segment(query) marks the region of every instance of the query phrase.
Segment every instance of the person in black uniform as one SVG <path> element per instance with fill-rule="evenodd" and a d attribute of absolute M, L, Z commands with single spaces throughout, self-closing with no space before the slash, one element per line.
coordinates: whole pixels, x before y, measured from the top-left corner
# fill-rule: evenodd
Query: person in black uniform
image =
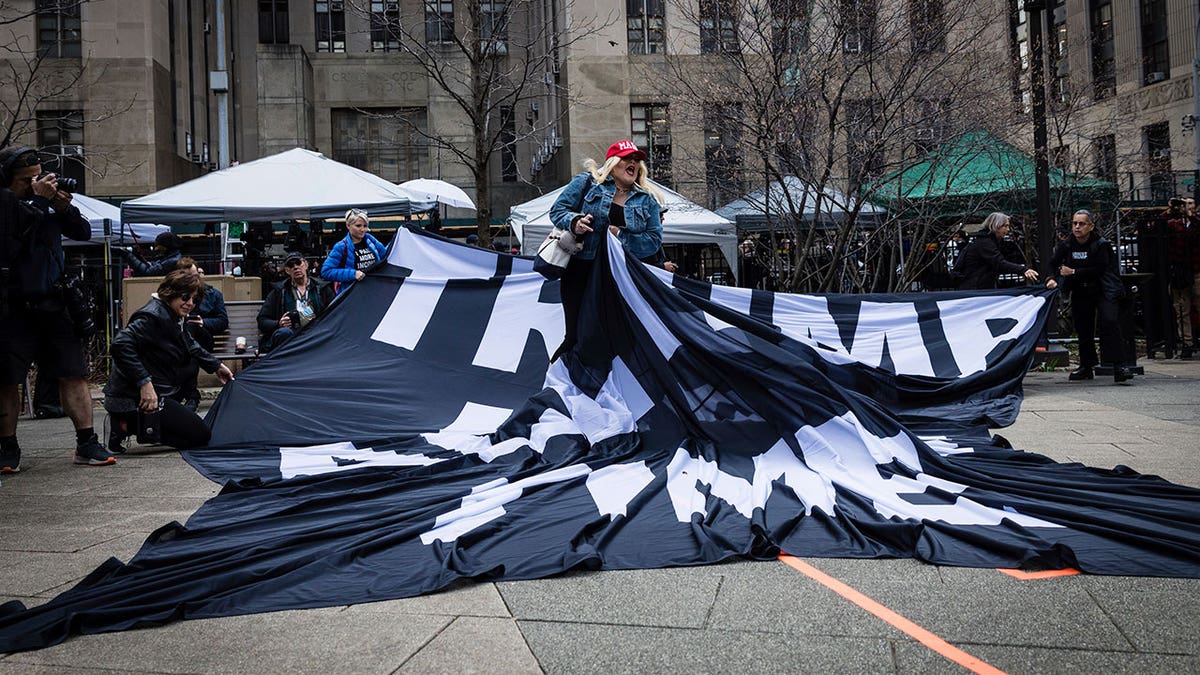
<path fill-rule="evenodd" d="M 1069 374 L 1070 381 L 1089 380 L 1094 378 L 1093 368 L 1102 362 L 1097 358 L 1095 340 L 1098 325 L 1100 342 L 1100 355 L 1105 363 L 1112 364 L 1114 381 L 1120 383 L 1131 379 L 1134 375 L 1124 362 L 1117 303 L 1125 291 L 1117 272 L 1117 260 L 1111 244 L 1096 232 L 1090 211 L 1080 210 L 1073 215 L 1070 236 L 1058 244 L 1051 258 L 1046 286 L 1052 290 L 1060 285 L 1070 294 L 1072 318 L 1079 341 L 1080 366 Z"/>
<path fill-rule="evenodd" d="M 1000 212 L 993 212 L 986 217 L 983 223 L 983 228 L 977 238 L 965 247 L 954 266 L 952 276 L 957 282 L 958 290 L 993 289 L 997 287 L 997 277 L 1001 272 L 1022 274 L 1026 280 L 1035 282 L 1039 279 L 1037 272 L 1025 265 L 1008 261 L 1001 253 L 1000 244 L 1011 230 L 1010 217 Z"/>

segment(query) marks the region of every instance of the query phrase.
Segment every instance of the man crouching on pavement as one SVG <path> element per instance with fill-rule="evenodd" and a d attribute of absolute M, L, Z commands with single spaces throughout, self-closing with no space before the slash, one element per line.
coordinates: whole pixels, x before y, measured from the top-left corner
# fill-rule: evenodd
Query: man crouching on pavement
<path fill-rule="evenodd" d="M 85 308 L 70 305 L 80 296 L 78 289 L 65 280 L 65 258 L 61 243 L 62 235 L 83 242 L 91 237 L 90 225 L 71 202 L 71 194 L 60 187 L 55 174 L 43 175 L 38 153 L 32 148 L 13 146 L 0 150 L 0 324 L 4 324 L 0 334 L 0 473 L 18 473 L 22 454 L 15 435 L 20 404 L 18 389 L 34 359 L 58 379 L 62 405 L 75 426 L 77 444 L 74 459 L 75 464 L 96 466 L 114 464 L 116 459 L 102 447 L 94 431 L 92 403 L 86 379 L 88 370 L 82 336 L 86 329 L 82 322 L 92 321 Z"/>

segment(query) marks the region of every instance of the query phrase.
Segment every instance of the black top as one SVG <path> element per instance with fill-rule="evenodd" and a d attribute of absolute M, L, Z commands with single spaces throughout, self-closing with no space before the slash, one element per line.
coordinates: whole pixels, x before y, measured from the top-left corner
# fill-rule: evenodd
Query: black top
<path fill-rule="evenodd" d="M 958 281 L 957 288 L 961 290 L 974 289 L 993 289 L 997 287 L 997 277 L 1000 272 L 1013 273 L 1024 273 L 1028 268 L 1024 265 L 1006 260 L 1001 253 L 998 240 L 992 233 L 986 233 L 979 236 L 963 250 L 955 266 L 953 275 Z"/>
<path fill-rule="evenodd" d="M 624 205 L 619 205 L 614 202 L 610 205 L 609 214 L 609 224 L 614 225 L 622 229 L 626 226 L 624 209 Z"/>

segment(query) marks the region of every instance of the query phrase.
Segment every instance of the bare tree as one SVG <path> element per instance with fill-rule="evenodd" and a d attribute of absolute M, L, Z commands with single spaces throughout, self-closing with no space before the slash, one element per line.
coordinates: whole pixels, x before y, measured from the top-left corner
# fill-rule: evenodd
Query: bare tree
<path fill-rule="evenodd" d="M 566 87 L 561 84 L 559 72 L 564 50 L 591 31 L 591 25 L 567 25 L 570 4 L 544 3 L 531 0 L 470 0 L 455 3 L 424 0 L 419 6 L 421 14 L 391 16 L 371 11 L 371 3 L 359 1 L 351 3 L 359 13 L 369 18 L 373 39 L 389 40 L 389 47 L 410 58 L 425 73 L 432 89 L 449 101 L 468 126 L 467 137 L 439 133 L 404 120 L 415 134 L 468 170 L 476 184 L 477 232 L 483 244 L 490 242 L 491 201 L 490 178 L 498 154 L 501 160 L 501 171 L 527 181 L 530 177 L 516 158 L 516 147 L 531 141 L 536 146 L 531 162 L 539 166 L 562 142 L 560 130 L 565 113 Z"/>
<path fill-rule="evenodd" d="M 761 206 L 766 222 L 758 247 L 762 262 L 777 271 L 783 289 L 797 291 L 835 291 L 896 288 L 904 281 L 889 272 L 901 264 L 898 240 L 929 236 L 945 224 L 911 212 L 904 223 L 896 218 L 863 217 L 868 195 L 881 177 L 912 162 L 938 143 L 970 128 L 1004 127 L 1013 115 L 1006 81 L 986 73 L 1007 67 L 1004 34 L 994 27 L 1007 21 L 1001 5 L 958 0 L 915 2 L 892 0 L 702 0 L 696 5 L 672 5 L 706 57 L 671 56 L 670 95 L 678 113 L 706 131 L 703 158 L 680 164 L 706 168 L 702 178 L 709 192 L 728 197 L 728 189 L 714 185 L 714 179 L 743 192 L 753 186 L 782 186 L 789 175 L 809 189 L 787 190 L 776 187 Z"/>
<path fill-rule="evenodd" d="M 23 3 L 0 2 L 0 77 L 0 147 L 5 147 L 35 135 L 44 126 L 69 127 L 108 120 L 130 109 L 135 101 L 131 100 L 117 106 L 87 110 L 76 116 L 63 112 L 62 103 L 77 101 L 82 91 L 95 86 L 103 80 L 106 69 L 91 64 L 80 36 L 80 8 L 90 0 L 49 0 Z M 62 142 L 41 150 L 45 156 L 69 157 L 91 173 L 103 175 L 117 165 L 105 154 L 88 151 L 86 158 L 77 146 L 67 150 Z M 54 17 L 56 41 L 50 44 L 40 44 L 37 35 L 39 13 Z M 33 31 L 21 30 L 32 25 Z"/>

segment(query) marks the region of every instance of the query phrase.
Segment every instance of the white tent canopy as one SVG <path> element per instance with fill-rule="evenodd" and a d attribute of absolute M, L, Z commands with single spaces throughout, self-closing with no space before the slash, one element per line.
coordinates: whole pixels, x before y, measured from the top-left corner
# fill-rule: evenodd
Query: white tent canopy
<path fill-rule="evenodd" d="M 363 208 L 373 215 L 401 215 L 432 208 L 435 203 L 422 201 L 400 187 L 372 174 L 327 158 L 320 153 L 300 148 L 294 149 L 224 169 L 160 191 L 123 203 L 121 208 L 122 220 L 164 223 L 339 218 L 350 208 Z"/>
<path fill-rule="evenodd" d="M 159 233 L 171 231 L 169 227 L 163 225 L 145 224 L 123 224 L 120 218 L 120 209 L 110 204 L 82 194 L 73 194 L 72 204 L 78 208 L 91 227 L 91 242 L 80 242 L 63 237 L 64 245 L 76 245 L 90 243 L 102 243 L 107 239 L 117 242 L 132 244 L 136 242 L 152 242 Z M 109 234 L 106 238 L 105 231 L 105 220 L 109 221 Z"/>
<path fill-rule="evenodd" d="M 826 226 L 843 222 L 849 212 L 859 209 L 856 223 L 863 225 L 875 225 L 887 211 L 882 207 L 845 194 L 828 186 L 821 191 L 819 217 L 817 212 L 818 191 L 795 176 L 784 176 L 781 181 L 772 182 L 769 189 L 760 189 L 732 202 L 717 210 L 718 214 L 735 222 L 739 230 L 756 230 L 767 229 L 771 223 L 783 225 L 791 221 L 791 208 L 803 208 L 803 222 Z M 789 206 L 788 201 L 789 195 L 793 204 Z"/>
<path fill-rule="evenodd" d="M 737 272 L 737 237 L 732 222 L 688 200 L 678 193 L 652 181 L 652 185 L 664 196 L 663 244 L 717 244 L 736 276 Z M 509 220 L 515 234 L 521 242 L 522 254 L 533 254 L 552 228 L 548 211 L 566 186 L 530 201 L 511 208 Z"/>

